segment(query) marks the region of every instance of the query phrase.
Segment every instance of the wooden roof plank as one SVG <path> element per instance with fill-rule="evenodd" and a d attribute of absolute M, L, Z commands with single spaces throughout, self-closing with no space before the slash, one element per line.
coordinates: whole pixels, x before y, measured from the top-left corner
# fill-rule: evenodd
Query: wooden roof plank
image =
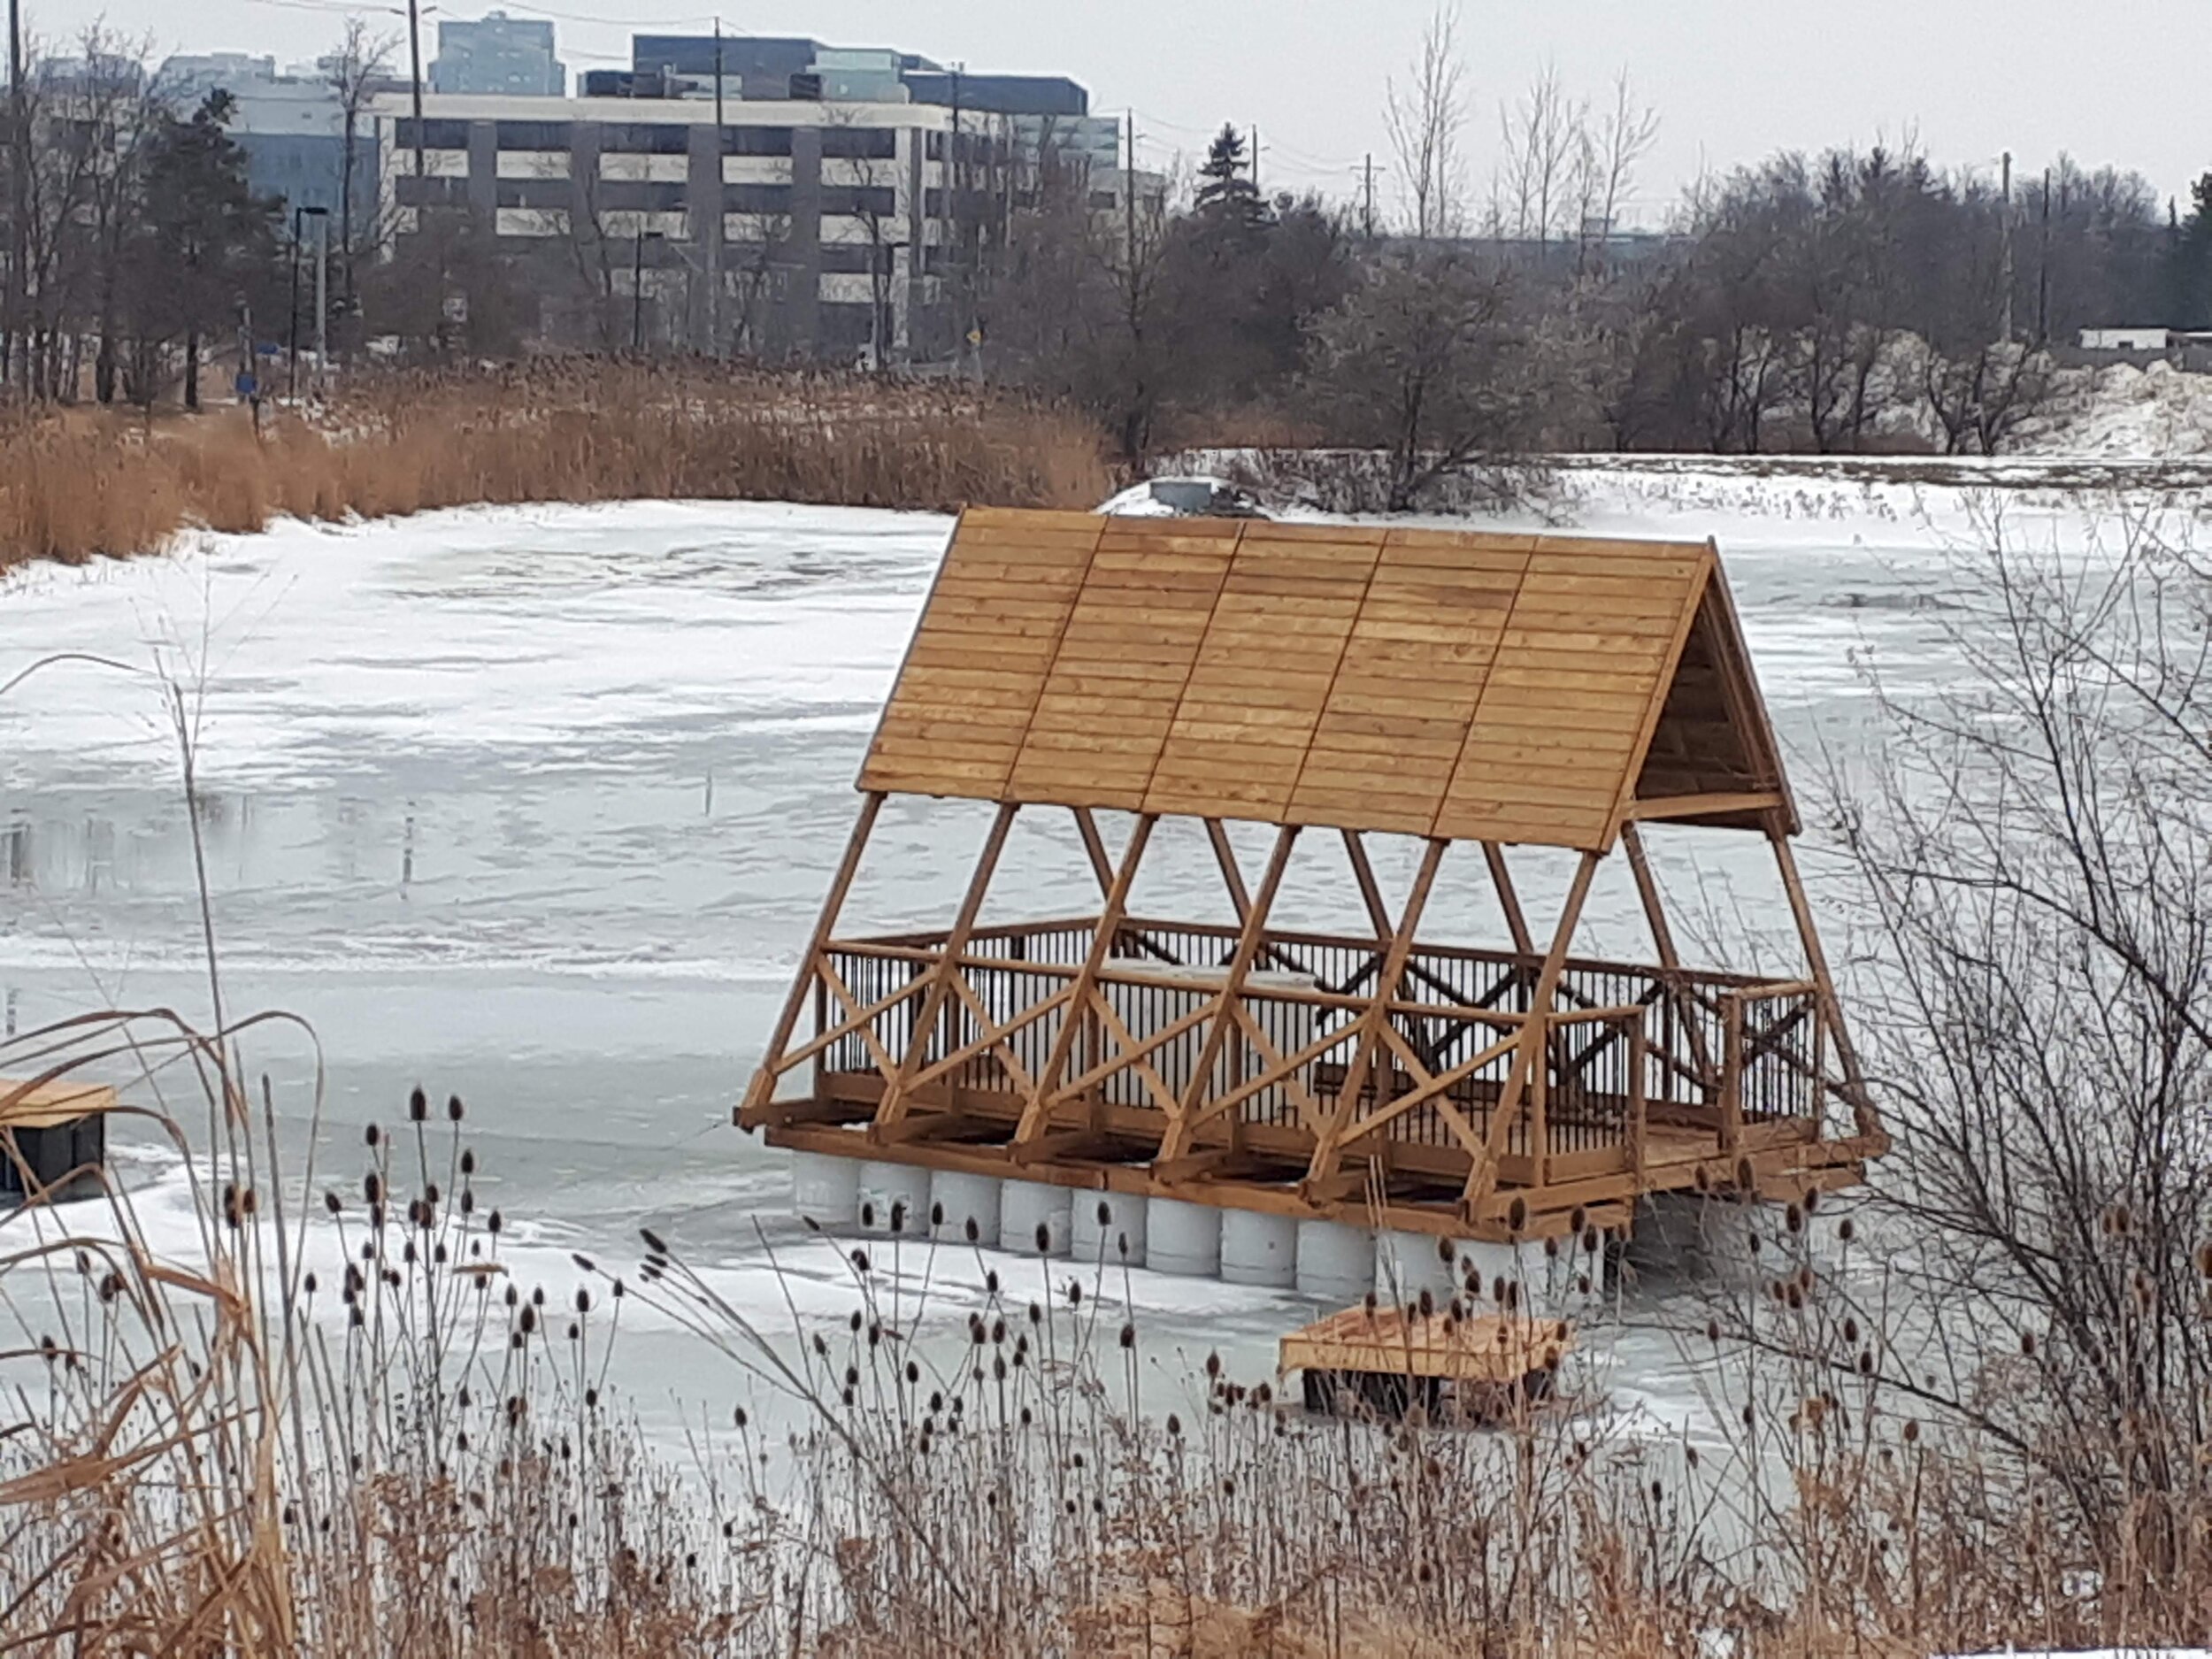
<path fill-rule="evenodd" d="M 1652 788 L 1739 803 L 1758 789 L 1788 801 L 1778 755 L 1710 544 L 1348 525 L 1189 519 L 1148 521 L 979 508 L 962 516 L 862 770 L 864 787 L 1046 803 L 1180 812 L 1591 848 L 1609 847 L 1641 775 Z M 1694 629 L 1705 644 L 1685 658 Z"/>

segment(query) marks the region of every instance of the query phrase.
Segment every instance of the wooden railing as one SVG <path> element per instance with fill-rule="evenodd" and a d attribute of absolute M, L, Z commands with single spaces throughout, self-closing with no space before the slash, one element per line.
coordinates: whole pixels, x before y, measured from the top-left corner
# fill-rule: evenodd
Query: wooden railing
<path fill-rule="evenodd" d="M 1715 1156 L 1817 1133 L 1832 1100 L 1814 985 L 1581 959 L 1567 961 L 1548 1009 L 1532 1007 L 1540 963 L 1514 953 L 1421 944 L 1410 951 L 1394 997 L 1378 994 L 1386 951 L 1374 940 L 1270 932 L 1237 997 L 1221 995 L 1237 929 L 1131 919 L 1117 929 L 1111 950 L 1094 959 L 1097 922 L 1072 918 L 972 930 L 958 959 L 948 962 L 941 933 L 831 942 L 811 966 L 813 1024 L 768 1064 L 779 1079 L 810 1066 L 812 1110 L 831 1120 L 864 1119 L 881 1140 L 945 1136 L 1002 1146 L 1018 1161 L 1045 1160 L 1073 1146 L 1121 1145 L 1125 1155 L 1183 1169 L 1239 1157 L 1303 1169 L 1309 1187 L 1348 1186 L 1372 1171 L 1494 1189 L 1640 1168 L 1660 1143 L 1703 1145 Z"/>

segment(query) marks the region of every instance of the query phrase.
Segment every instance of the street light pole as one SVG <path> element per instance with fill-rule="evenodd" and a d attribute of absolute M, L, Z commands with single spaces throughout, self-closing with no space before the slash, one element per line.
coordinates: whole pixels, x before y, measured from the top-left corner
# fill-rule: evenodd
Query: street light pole
<path fill-rule="evenodd" d="M 644 268 L 643 250 L 648 241 L 662 241 L 664 233 L 645 228 L 641 216 L 636 234 L 634 258 L 633 293 L 634 296 L 633 351 L 642 351 L 644 343 L 643 323 L 643 296 L 642 278 Z"/>
<path fill-rule="evenodd" d="M 288 401 L 296 399 L 299 336 L 299 256 L 303 208 L 295 205 L 292 217 L 289 257 L 289 313 L 288 354 Z"/>
<path fill-rule="evenodd" d="M 316 300 L 318 313 L 317 349 L 319 355 L 326 346 L 326 326 L 325 271 L 327 235 L 327 209 L 319 206 L 297 204 L 293 209 L 290 257 L 290 309 L 288 335 L 288 401 L 296 401 L 300 324 L 299 308 L 300 257 L 303 219 L 312 218 L 319 222 L 318 263 L 316 275 Z"/>
<path fill-rule="evenodd" d="M 7 374 L 29 388 L 28 357 L 17 335 L 29 333 L 21 327 L 27 300 L 27 242 L 25 221 L 27 209 L 28 146 L 25 116 L 20 0 L 9 0 L 9 211 L 12 243 L 10 251 L 4 325 L 0 329 L 0 341 L 4 341 Z"/>

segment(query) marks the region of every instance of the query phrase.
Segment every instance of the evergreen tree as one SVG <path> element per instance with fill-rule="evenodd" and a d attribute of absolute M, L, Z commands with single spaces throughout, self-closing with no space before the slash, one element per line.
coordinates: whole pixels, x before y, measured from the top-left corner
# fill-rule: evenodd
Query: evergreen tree
<path fill-rule="evenodd" d="M 188 408 L 200 407 L 200 370 L 204 341 L 228 327 L 247 328 L 257 301 L 273 296 L 279 204 L 255 196 L 247 182 L 245 151 L 226 131 L 234 104 L 229 93 L 218 89 L 185 118 L 167 117 L 146 158 L 143 219 L 129 255 L 128 284 L 144 364 L 138 393 L 148 403 L 154 396 L 152 362 L 167 345 L 181 338 L 185 354 L 184 400 Z"/>
<path fill-rule="evenodd" d="M 1198 171 L 1202 181 L 1196 193 L 1195 208 L 1202 219 L 1211 228 L 1228 228 L 1247 233 L 1263 230 L 1271 222 L 1271 214 L 1248 171 L 1245 138 L 1232 126 L 1226 124 L 1210 143 L 1207 158 Z"/>
<path fill-rule="evenodd" d="M 2193 210 L 2172 231 L 2168 278 L 2170 326 L 2199 330 L 2212 326 L 2212 173 L 2206 173 L 2192 186 Z"/>

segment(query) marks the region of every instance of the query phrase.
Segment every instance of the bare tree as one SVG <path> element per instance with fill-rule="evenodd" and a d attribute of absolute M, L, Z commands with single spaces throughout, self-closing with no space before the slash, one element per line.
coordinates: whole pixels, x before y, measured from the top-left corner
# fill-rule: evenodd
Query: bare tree
<path fill-rule="evenodd" d="M 871 312 L 869 342 L 871 367 L 886 367 L 898 344 L 897 319 L 901 312 L 895 290 L 897 251 L 910 244 L 901 232 L 909 220 L 894 128 L 860 125 L 856 105 L 832 105 L 823 131 L 825 192 L 839 191 L 847 211 L 841 215 L 859 223 L 865 245 Z"/>
<path fill-rule="evenodd" d="M 348 18 L 338 48 L 320 63 L 328 85 L 338 98 L 341 111 L 342 144 L 340 214 L 340 295 L 348 304 L 356 297 L 355 260 L 359 245 L 355 220 L 357 143 L 360 123 L 375 92 L 389 77 L 395 38 L 389 35 L 373 35 L 361 18 Z"/>
<path fill-rule="evenodd" d="M 1655 143 L 1661 121 L 1656 110 L 1638 103 L 1625 66 L 1615 79 L 1613 104 L 1594 125 L 1586 118 L 1578 127 L 1574 170 L 1578 187 L 1577 206 L 1578 277 L 1604 264 L 1604 250 L 1632 193 L 1635 170 Z"/>
<path fill-rule="evenodd" d="M 1316 324 L 1314 382 L 1340 442 L 1379 451 L 1386 457 L 1387 480 L 1379 506 L 1389 511 L 1409 511 L 1430 487 L 1481 457 L 1496 456 L 1516 446 L 1523 427 L 1522 364 L 1518 333 L 1508 325 L 1511 294 L 1502 275 L 1480 270 L 1463 253 L 1434 251 L 1378 263 L 1359 288 Z"/>
<path fill-rule="evenodd" d="M 1596 162 L 1595 146 L 1588 133 L 1588 104 L 1571 99 L 1561 83 L 1555 65 L 1547 64 L 1519 101 L 1501 104 L 1501 160 L 1494 179 L 1491 219 L 1495 234 L 1543 244 L 1579 228 L 1565 223 L 1590 196 L 1582 170 Z"/>
<path fill-rule="evenodd" d="M 1412 235 L 1420 240 L 1450 236 L 1460 231 L 1463 214 L 1463 163 L 1462 145 L 1466 111 L 1464 70 L 1458 42 L 1459 14 L 1456 0 L 1440 0 L 1425 28 L 1417 56 L 1409 66 L 1406 84 L 1393 79 L 1386 88 L 1386 121 Z"/>
<path fill-rule="evenodd" d="M 1912 1248 L 1893 1259 L 1879 1294 L 1918 1297 L 1882 1323 L 1901 1339 L 1879 1363 L 1890 1385 L 1956 1414 L 2040 1478 L 2070 1519 L 2088 1524 L 2112 1570 L 2157 1575 L 2174 1561 L 2184 1517 L 2203 1516 L 2212 1474 L 2200 1455 L 2212 1422 L 2212 565 L 2140 518 L 2113 512 L 2123 542 L 2062 554 L 2016 547 L 1993 513 L 1953 573 L 1942 681 L 1880 693 L 1886 730 L 1870 758 L 1836 766 L 1837 829 L 1869 895 L 1876 950 L 1854 996 L 1898 1148 L 1885 1194 L 1909 1227 Z"/>

